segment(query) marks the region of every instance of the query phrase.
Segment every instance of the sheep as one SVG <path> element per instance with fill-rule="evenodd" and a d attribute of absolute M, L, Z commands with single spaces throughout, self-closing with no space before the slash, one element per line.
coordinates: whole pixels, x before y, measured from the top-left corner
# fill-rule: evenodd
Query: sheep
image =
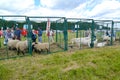
<path fill-rule="evenodd" d="M 98 45 L 95 47 L 102 47 L 106 45 L 108 43 L 106 42 L 101 42 L 96 44 Z"/>
<path fill-rule="evenodd" d="M 104 41 L 110 41 L 111 39 L 111 37 L 109 36 L 103 35 L 102 37 Z M 115 37 L 113 35 L 113 41 L 115 41 Z"/>
<path fill-rule="evenodd" d="M 9 50 L 15 50 L 16 49 L 16 45 L 19 41 L 20 40 L 15 40 L 9 39 L 8 41 L 8 45 L 7 43 Z"/>
<path fill-rule="evenodd" d="M 41 52 L 41 48 L 39 48 L 39 47 L 41 43 L 40 42 L 36 43 L 38 42 L 33 42 L 32 45 L 32 52 L 34 49 L 35 52 L 39 52 L 40 53 Z"/>
<path fill-rule="evenodd" d="M 86 37 L 82 38 L 75 38 L 71 39 L 72 46 L 73 44 L 77 44 L 75 45 L 79 46 L 79 44 L 88 45 L 86 46 L 90 47 L 91 39 L 90 37 Z M 97 40 L 96 38 L 93 42 L 96 46 L 97 43 Z"/>
<path fill-rule="evenodd" d="M 27 40 L 23 41 L 19 41 L 16 45 L 17 53 L 18 56 L 20 52 L 22 52 L 24 56 L 25 50 L 29 49 L 28 48 L 28 44 Z"/>
<path fill-rule="evenodd" d="M 47 54 L 49 51 L 49 43 L 41 43 L 37 42 L 39 43 L 33 43 L 32 46 L 35 51 L 40 53 L 41 51 L 46 50 L 47 50 Z"/>

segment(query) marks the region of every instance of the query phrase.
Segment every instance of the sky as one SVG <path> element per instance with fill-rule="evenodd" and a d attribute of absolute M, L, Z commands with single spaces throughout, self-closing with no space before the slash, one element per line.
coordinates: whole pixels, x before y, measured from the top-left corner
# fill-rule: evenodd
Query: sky
<path fill-rule="evenodd" d="M 0 3 L 0 15 L 18 15 L 35 16 L 55 16 L 71 18 L 84 18 L 101 19 L 107 19 L 120 20 L 120 0 L 1 0 Z"/>

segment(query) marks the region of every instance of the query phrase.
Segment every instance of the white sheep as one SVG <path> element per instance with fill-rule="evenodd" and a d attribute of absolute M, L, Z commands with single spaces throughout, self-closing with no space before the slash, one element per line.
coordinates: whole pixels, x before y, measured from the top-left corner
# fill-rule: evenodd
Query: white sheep
<path fill-rule="evenodd" d="M 108 43 L 106 42 L 101 42 L 96 44 L 98 45 L 95 47 L 103 47 Z"/>
<path fill-rule="evenodd" d="M 35 51 L 40 53 L 41 51 L 46 50 L 47 50 L 48 53 L 49 51 L 49 43 L 41 43 L 37 42 L 39 43 L 33 43 L 32 46 Z"/>
<path fill-rule="evenodd" d="M 102 37 L 104 41 L 110 41 L 111 39 L 111 37 L 109 36 L 103 35 Z M 115 37 L 113 35 L 113 41 L 115 41 Z"/>
<path fill-rule="evenodd" d="M 28 49 L 28 44 L 27 40 L 24 41 L 20 41 L 16 44 L 17 54 L 19 55 L 20 52 L 22 52 L 24 56 L 25 51 Z"/>
<path fill-rule="evenodd" d="M 33 42 L 32 45 L 32 52 L 34 49 L 35 52 L 39 52 L 40 53 L 41 52 L 41 48 L 39 48 L 39 47 L 41 43 L 39 42 Z"/>
<path fill-rule="evenodd" d="M 16 45 L 19 41 L 20 40 L 15 40 L 9 39 L 8 42 L 8 44 L 7 44 L 10 51 L 11 49 L 14 50 L 16 49 Z"/>
<path fill-rule="evenodd" d="M 52 43 L 47 43 L 49 42 L 45 43 L 39 43 L 41 42 L 34 43 L 33 41 L 32 46 L 32 52 L 34 49 L 35 52 L 39 52 L 40 53 L 45 50 L 46 50 L 48 54 L 50 46 L 57 45 L 59 45 L 54 42 Z"/>
<path fill-rule="evenodd" d="M 80 44 L 84 45 L 88 45 L 86 46 L 90 47 L 91 39 L 90 37 L 85 37 L 83 38 L 75 38 L 71 39 L 72 46 L 73 44 L 77 44 L 75 45 L 80 46 Z M 92 42 L 96 45 L 97 43 L 97 39 Z"/>

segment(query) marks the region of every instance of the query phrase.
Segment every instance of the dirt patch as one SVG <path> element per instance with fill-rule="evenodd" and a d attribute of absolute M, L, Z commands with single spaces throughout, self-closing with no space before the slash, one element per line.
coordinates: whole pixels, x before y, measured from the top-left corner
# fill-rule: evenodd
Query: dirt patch
<path fill-rule="evenodd" d="M 97 68 L 97 65 L 91 62 L 89 62 L 88 61 L 87 66 L 91 66 L 92 67 Z"/>
<path fill-rule="evenodd" d="M 68 65 L 67 67 L 63 69 L 63 72 L 65 72 L 75 69 L 79 68 L 79 65 L 78 64 L 74 62 L 74 64 L 72 61 L 72 65 Z"/>

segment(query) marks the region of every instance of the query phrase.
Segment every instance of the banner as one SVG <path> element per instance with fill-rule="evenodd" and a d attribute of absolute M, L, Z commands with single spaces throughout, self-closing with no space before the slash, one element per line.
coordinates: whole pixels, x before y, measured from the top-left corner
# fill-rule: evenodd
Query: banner
<path fill-rule="evenodd" d="M 50 20 L 48 18 L 46 29 L 46 33 L 48 37 L 50 33 Z"/>

